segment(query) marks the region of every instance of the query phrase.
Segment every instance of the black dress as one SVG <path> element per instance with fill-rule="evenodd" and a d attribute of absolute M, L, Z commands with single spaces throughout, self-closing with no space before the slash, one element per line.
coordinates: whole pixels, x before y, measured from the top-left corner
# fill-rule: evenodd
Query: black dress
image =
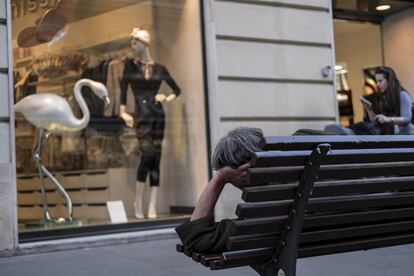
<path fill-rule="evenodd" d="M 150 186 L 159 186 L 160 169 L 159 168 L 161 156 L 161 146 L 164 135 L 165 121 L 165 114 L 161 103 L 155 101 L 155 96 L 158 92 L 163 81 L 169 85 L 176 96 L 180 95 L 180 89 L 165 67 L 156 63 L 152 65 L 152 76 L 147 80 L 143 71 L 141 68 L 144 64 L 139 61 L 135 62 L 131 59 L 126 59 L 125 65 L 120 85 L 121 91 L 121 105 L 126 105 L 127 91 L 129 85 L 131 85 L 135 100 L 135 114 L 134 114 L 136 134 L 139 141 L 139 147 L 142 154 L 140 163 L 138 167 L 137 176 L 137 181 L 145 182 L 148 173 L 150 174 Z"/>

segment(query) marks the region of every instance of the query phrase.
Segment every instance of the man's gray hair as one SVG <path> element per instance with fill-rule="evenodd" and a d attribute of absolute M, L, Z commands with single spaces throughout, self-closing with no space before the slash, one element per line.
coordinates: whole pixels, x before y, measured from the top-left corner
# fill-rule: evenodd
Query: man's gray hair
<path fill-rule="evenodd" d="M 239 127 L 227 133 L 227 136 L 223 137 L 219 140 L 215 146 L 211 159 L 213 169 L 216 170 L 226 166 L 237 167 L 250 161 L 252 157 L 254 152 L 261 151 L 261 147 L 263 146 L 264 138 L 262 130 L 257 128 L 243 127 Z"/>

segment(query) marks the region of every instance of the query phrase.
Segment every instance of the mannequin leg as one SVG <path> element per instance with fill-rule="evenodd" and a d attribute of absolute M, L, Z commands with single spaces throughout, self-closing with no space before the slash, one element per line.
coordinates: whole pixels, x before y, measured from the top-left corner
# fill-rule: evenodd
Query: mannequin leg
<path fill-rule="evenodd" d="M 160 117 L 153 118 L 154 120 L 152 127 L 152 130 L 150 134 L 152 138 L 152 158 L 150 166 L 150 198 L 148 212 L 148 218 L 153 219 L 157 218 L 156 203 L 156 198 L 159 184 L 160 176 L 160 170 L 161 148 L 162 142 L 164 134 L 165 122 L 165 117 L 163 113 Z"/>
<path fill-rule="evenodd" d="M 157 186 L 151 186 L 150 189 L 150 197 L 148 211 L 148 217 L 149 219 L 153 219 L 157 218 L 156 205 L 156 199 L 158 188 Z"/>
<path fill-rule="evenodd" d="M 154 169 L 153 167 L 150 173 L 150 194 L 148 212 L 148 218 L 152 219 L 157 218 L 156 205 L 156 198 L 158 189 L 159 181 L 159 166 L 158 169 Z M 154 159 L 158 159 L 155 156 Z M 154 164 L 157 161 L 153 161 Z"/>
<path fill-rule="evenodd" d="M 135 212 L 135 217 L 139 219 L 143 219 L 144 217 L 143 207 L 144 191 L 146 179 L 149 171 L 149 167 L 151 160 L 150 155 L 151 157 L 151 138 L 149 134 L 151 130 L 151 126 L 147 118 L 142 118 L 137 120 L 136 131 L 137 138 L 139 142 L 139 149 L 141 152 L 141 159 L 137 169 L 136 186 L 136 195 L 134 204 Z"/>
<path fill-rule="evenodd" d="M 143 208 L 144 190 L 145 186 L 145 182 L 137 181 L 136 182 L 136 191 L 134 204 L 135 216 L 138 219 L 143 219 L 144 217 Z"/>

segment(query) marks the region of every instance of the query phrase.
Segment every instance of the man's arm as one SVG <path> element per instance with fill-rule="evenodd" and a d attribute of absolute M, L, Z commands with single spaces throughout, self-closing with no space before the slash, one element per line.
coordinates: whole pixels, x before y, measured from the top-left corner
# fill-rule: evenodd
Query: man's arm
<path fill-rule="evenodd" d="M 185 222 L 175 229 L 180 239 L 185 246 L 200 253 L 208 253 L 223 252 L 226 248 L 226 244 L 227 238 L 230 234 L 230 230 L 231 220 L 227 219 L 222 220 L 219 222 L 215 222 L 213 214 L 216 203 L 226 183 L 230 183 L 237 187 L 242 188 L 246 183 L 245 177 L 247 172 L 246 171 L 250 164 L 247 163 L 237 168 L 225 167 L 217 171 L 217 172 L 205 188 L 198 201 L 190 221 Z"/>
<path fill-rule="evenodd" d="M 201 218 L 213 216 L 214 208 L 217 201 L 223 189 L 225 184 L 220 174 L 215 174 L 202 193 L 196 205 L 192 215 L 190 221 L 196 220 Z"/>
<path fill-rule="evenodd" d="M 202 193 L 196 205 L 193 213 L 190 220 L 191 221 L 207 217 L 212 217 L 213 215 L 215 206 L 220 195 L 226 183 L 230 183 L 239 188 L 241 188 L 247 183 L 245 178 L 247 169 L 250 167 L 250 163 L 247 163 L 237 168 L 225 167 L 217 171 L 217 172 L 210 181 L 207 186 Z"/>

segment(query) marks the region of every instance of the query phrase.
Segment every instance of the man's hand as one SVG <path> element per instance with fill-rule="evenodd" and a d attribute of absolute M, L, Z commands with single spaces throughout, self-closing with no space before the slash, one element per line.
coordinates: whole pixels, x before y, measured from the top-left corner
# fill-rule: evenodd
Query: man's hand
<path fill-rule="evenodd" d="M 239 188 L 243 188 L 247 183 L 246 174 L 247 176 L 247 169 L 251 166 L 250 162 L 242 165 L 237 168 L 233 168 L 229 166 L 224 167 L 218 170 L 218 176 L 223 183 L 230 183 L 235 186 Z"/>

